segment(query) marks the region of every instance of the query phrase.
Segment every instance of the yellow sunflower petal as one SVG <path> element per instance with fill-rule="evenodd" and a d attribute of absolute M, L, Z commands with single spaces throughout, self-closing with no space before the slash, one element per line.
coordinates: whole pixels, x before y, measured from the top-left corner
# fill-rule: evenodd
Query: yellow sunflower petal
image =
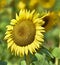
<path fill-rule="evenodd" d="M 7 44 L 8 43 L 13 40 L 12 39 L 12 38 L 11 38 L 7 40 Z"/>
<path fill-rule="evenodd" d="M 15 56 L 19 54 L 17 54 L 18 52 L 18 46 L 16 46 L 16 43 L 14 48 L 15 50 Z"/>
<path fill-rule="evenodd" d="M 35 11 L 34 9 L 30 14 L 29 18 L 30 17 L 31 20 L 33 18 L 32 14 L 33 15 Z"/>
<path fill-rule="evenodd" d="M 15 44 L 13 41 L 13 45 L 11 47 L 11 51 L 12 53 L 15 49 L 14 50 Z"/>
<path fill-rule="evenodd" d="M 9 38 L 12 34 L 9 34 L 4 37 L 5 40 Z"/>
<path fill-rule="evenodd" d="M 29 11 L 28 13 L 26 9 L 26 16 L 25 14 L 27 21 L 29 19 L 30 13 Z"/>
<path fill-rule="evenodd" d="M 22 19 L 22 18 L 25 19 L 26 17 L 26 15 L 25 10 L 21 10 L 19 13 L 19 19 L 23 20 Z"/>
<path fill-rule="evenodd" d="M 6 34 L 11 34 L 12 31 L 6 31 L 5 35 Z"/>
<path fill-rule="evenodd" d="M 13 30 L 13 26 L 9 25 L 5 27 L 8 29 L 6 30 Z"/>
<path fill-rule="evenodd" d="M 14 42 L 12 41 L 11 40 L 8 44 L 8 48 L 12 46 Z"/>
<path fill-rule="evenodd" d="M 28 46 L 24 47 L 25 51 L 25 54 L 28 55 Z"/>
<path fill-rule="evenodd" d="M 36 35 L 35 38 L 40 41 L 44 42 L 44 40 L 38 35 Z"/>
<path fill-rule="evenodd" d="M 33 52 L 31 46 L 32 45 L 28 45 L 28 48 L 31 54 L 33 54 Z"/>
<path fill-rule="evenodd" d="M 34 42 L 32 44 L 35 50 L 35 52 L 37 52 L 36 49 L 38 49 L 38 48 Z"/>
<path fill-rule="evenodd" d="M 21 58 L 23 56 L 22 51 L 22 49 L 21 51 L 22 47 L 19 48 Z"/>
<path fill-rule="evenodd" d="M 18 22 L 19 18 L 19 17 L 17 13 L 16 14 L 16 19 Z"/>
<path fill-rule="evenodd" d="M 37 49 L 41 46 L 38 44 L 40 44 L 36 39 L 34 42 L 34 45 L 36 45 L 36 49 Z"/>
<path fill-rule="evenodd" d="M 37 15 L 35 12 L 33 19 L 34 20 L 38 18 L 39 16 L 39 12 Z"/>
<path fill-rule="evenodd" d="M 44 27 L 38 26 L 36 26 L 36 29 L 44 29 Z"/>
<path fill-rule="evenodd" d="M 18 22 L 14 19 L 12 19 L 10 24 L 13 25 L 14 25 Z"/>
<path fill-rule="evenodd" d="M 36 34 L 41 36 L 41 37 L 45 36 L 39 31 L 36 31 Z"/>
<path fill-rule="evenodd" d="M 16 46 L 17 48 L 16 47 L 16 52 L 15 52 L 18 56 L 20 52 L 19 47 L 20 46 Z"/>
<path fill-rule="evenodd" d="M 31 47 L 33 52 L 36 52 L 34 44 L 32 42 Z"/>

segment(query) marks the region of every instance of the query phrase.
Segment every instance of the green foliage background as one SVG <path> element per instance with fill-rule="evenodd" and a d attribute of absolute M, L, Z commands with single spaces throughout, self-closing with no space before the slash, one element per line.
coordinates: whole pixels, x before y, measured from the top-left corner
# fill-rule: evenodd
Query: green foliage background
<path fill-rule="evenodd" d="M 12 55 L 11 53 L 7 48 L 7 44 L 5 40 L 4 39 L 5 34 L 6 30 L 6 25 L 8 25 L 9 24 L 11 19 L 14 18 L 15 18 L 15 13 L 18 12 L 16 5 L 17 5 L 18 1 L 21 1 L 19 0 L 13 0 L 16 1 L 12 4 L 14 5 L 10 5 L 12 0 L 6 0 L 7 2 L 7 6 L 3 8 L 0 12 L 0 65 L 26 65 L 26 64 L 25 60 L 21 60 L 21 58 L 17 56 Z M 42 47 L 42 48 L 39 52 L 32 56 L 32 61 L 30 65 L 57 65 L 55 63 L 57 62 L 54 60 L 58 59 L 59 63 L 58 65 L 60 65 L 60 51 L 59 44 L 60 44 L 59 40 L 60 40 L 59 36 L 60 30 L 60 26 L 57 25 L 52 28 L 52 29 L 45 33 L 45 41 L 43 45 L 45 47 Z M 52 11 L 60 11 L 60 0 L 56 0 L 56 2 L 53 8 L 52 7 Z M 40 7 L 42 6 L 38 6 L 36 9 L 36 11 L 40 12 L 44 10 L 45 9 Z"/>

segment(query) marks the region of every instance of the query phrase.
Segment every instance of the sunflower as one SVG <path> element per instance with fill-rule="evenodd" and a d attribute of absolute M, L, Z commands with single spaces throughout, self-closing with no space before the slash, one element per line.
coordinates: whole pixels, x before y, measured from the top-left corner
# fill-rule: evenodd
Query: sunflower
<path fill-rule="evenodd" d="M 29 8 L 32 8 L 36 6 L 39 2 L 39 0 L 30 0 L 29 6 L 31 7 Z"/>
<path fill-rule="evenodd" d="M 45 32 L 44 29 L 45 28 L 41 26 L 44 24 L 44 20 L 43 22 L 41 18 L 40 19 L 38 15 L 39 15 L 37 12 L 36 14 L 34 9 L 32 12 L 25 10 L 20 10 L 19 15 L 19 17 L 16 13 L 16 19 L 12 19 L 10 25 L 5 26 L 7 27 L 7 30 L 5 34 L 6 34 L 5 38 L 3 39 L 7 40 L 8 46 L 8 48 L 10 48 L 12 53 L 14 53 L 16 55 L 25 56 L 23 55 L 28 55 L 30 52 L 32 54 L 36 52 L 36 50 L 38 50 L 42 44 L 42 43 L 44 40 L 43 39 L 44 35 L 41 33 Z"/>
<path fill-rule="evenodd" d="M 45 21 L 45 24 L 42 26 L 45 27 L 46 32 L 47 31 L 51 29 L 55 24 L 56 26 L 56 24 L 58 21 L 58 17 L 56 13 L 54 12 L 48 12 L 47 14 L 42 17 L 43 21 Z"/>
<path fill-rule="evenodd" d="M 7 3 L 6 0 L 1 0 L 0 3 L 0 10 L 1 10 L 5 7 Z"/>
<path fill-rule="evenodd" d="M 41 6 L 45 8 L 49 8 L 53 7 L 54 3 L 55 5 L 55 0 L 40 0 L 40 2 Z"/>
<path fill-rule="evenodd" d="M 60 11 L 57 12 L 59 17 L 60 17 Z"/>
<path fill-rule="evenodd" d="M 26 4 L 22 1 L 20 1 L 17 6 L 19 10 L 20 9 L 24 9 L 26 6 Z"/>

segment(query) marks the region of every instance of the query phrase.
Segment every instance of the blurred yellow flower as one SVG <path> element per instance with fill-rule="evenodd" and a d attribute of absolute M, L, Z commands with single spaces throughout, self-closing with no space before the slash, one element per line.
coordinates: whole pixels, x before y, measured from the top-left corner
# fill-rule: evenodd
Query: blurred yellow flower
<path fill-rule="evenodd" d="M 30 8 L 34 8 L 36 6 L 40 4 L 43 8 L 52 8 L 54 5 L 56 0 L 30 0 L 29 6 Z"/>
<path fill-rule="evenodd" d="M 54 6 L 55 2 L 55 0 L 40 0 L 40 5 L 45 8 L 50 8 Z"/>
<path fill-rule="evenodd" d="M 0 0 L 0 10 L 1 10 L 6 6 L 7 2 L 6 0 Z"/>
<path fill-rule="evenodd" d="M 39 2 L 39 0 L 30 0 L 29 6 L 31 7 L 29 8 L 32 8 L 38 4 Z"/>
<path fill-rule="evenodd" d="M 40 19 L 38 15 L 40 14 L 34 12 L 36 11 L 34 9 L 32 12 L 25 10 L 21 10 L 19 13 L 19 17 L 16 13 L 16 19 L 12 19 L 10 25 L 7 26 L 7 30 L 5 34 L 6 34 L 5 38 L 3 39 L 7 40 L 8 46 L 8 48 L 10 48 L 12 53 L 16 53 L 14 54 L 17 55 L 24 56 L 24 54 L 28 55 L 30 51 L 31 55 L 32 54 L 41 47 L 42 43 L 44 40 L 43 39 L 44 35 L 41 33 L 46 31 L 44 31 L 44 27 L 41 26 L 44 24 L 44 20 L 43 22 L 42 19 Z"/>
<path fill-rule="evenodd" d="M 60 11 L 58 11 L 58 15 L 60 18 Z"/>
<path fill-rule="evenodd" d="M 17 6 L 18 6 L 18 9 L 23 9 L 27 6 L 26 5 L 23 1 L 20 1 Z"/>
<path fill-rule="evenodd" d="M 45 24 L 42 26 L 45 27 L 46 32 L 47 31 L 51 29 L 58 21 L 58 17 L 56 13 L 54 12 L 49 12 L 44 16 L 42 18 L 44 22 L 45 20 Z"/>

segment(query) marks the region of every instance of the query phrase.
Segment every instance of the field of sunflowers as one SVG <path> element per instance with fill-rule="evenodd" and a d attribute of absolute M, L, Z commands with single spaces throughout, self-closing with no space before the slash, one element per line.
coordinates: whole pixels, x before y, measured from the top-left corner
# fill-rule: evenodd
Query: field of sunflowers
<path fill-rule="evenodd" d="M 0 0 L 0 65 L 60 65 L 60 0 Z"/>

